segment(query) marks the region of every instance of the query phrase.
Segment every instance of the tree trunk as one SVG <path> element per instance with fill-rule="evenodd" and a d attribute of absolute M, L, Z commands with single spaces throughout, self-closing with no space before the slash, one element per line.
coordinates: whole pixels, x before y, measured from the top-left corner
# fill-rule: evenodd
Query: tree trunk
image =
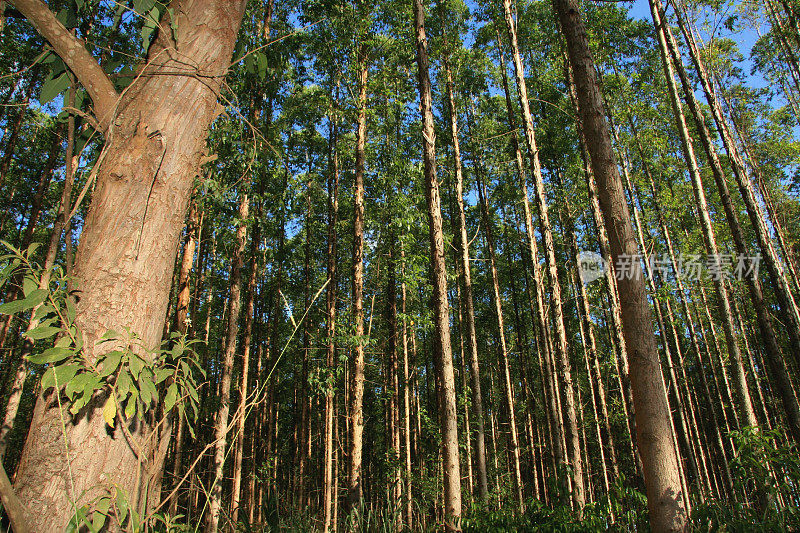
<path fill-rule="evenodd" d="M 414 14 L 419 90 L 421 103 L 425 188 L 428 211 L 433 292 L 432 304 L 435 329 L 434 348 L 437 373 L 441 380 L 441 400 L 442 464 L 444 479 L 444 493 L 445 527 L 447 531 L 460 531 L 461 496 L 456 399 L 450 335 L 450 324 L 444 244 L 439 188 L 436 172 L 435 147 L 435 133 L 432 109 L 432 93 L 429 75 L 427 41 L 424 27 L 425 7 L 422 0 L 414 0 Z"/>
<path fill-rule="evenodd" d="M 703 185 L 675 83 L 673 71 L 673 60 L 669 54 L 669 46 L 667 42 L 667 34 L 658 11 L 657 0 L 650 0 L 651 12 L 658 36 L 665 74 L 686 160 L 689 170 L 700 216 L 706 250 L 716 263 L 720 264 L 719 251 L 711 221 Z M 733 320 L 729 294 L 725 286 L 722 274 L 713 278 L 723 317 L 723 324 L 729 356 L 736 370 L 737 382 L 737 398 L 739 402 L 739 414 L 744 425 L 758 427 L 744 370 L 739 344 Z M 716 152 L 707 144 L 709 158 L 713 161 Z M 705 127 L 700 118 L 696 116 L 700 130 Z M 738 221 L 730 221 L 732 226 L 738 226 Z M 693 94 L 690 90 L 690 108 Z"/>
<path fill-rule="evenodd" d="M 459 258 L 461 265 L 464 309 L 466 313 L 466 332 L 469 349 L 469 367 L 471 379 L 473 416 L 476 428 L 475 441 L 475 458 L 478 476 L 478 491 L 480 499 L 485 500 L 488 495 L 488 485 L 486 469 L 485 430 L 476 329 L 469 248 L 463 194 L 463 177 L 458 130 L 457 112 L 454 100 L 452 78 L 450 72 L 449 65 L 445 63 L 451 131 L 454 153 L 454 165 L 456 188 L 455 192 L 459 221 Z"/>
<path fill-rule="evenodd" d="M 226 454 L 231 398 L 231 385 L 238 336 L 242 285 L 242 271 L 247 240 L 247 220 L 249 216 L 249 197 L 250 179 L 246 178 L 240 188 L 240 199 L 238 213 L 239 225 L 236 236 L 236 244 L 231 261 L 230 290 L 228 305 L 228 314 L 224 340 L 221 372 L 219 382 L 220 407 L 216 415 L 214 435 L 214 475 L 209 500 L 209 512 L 207 518 L 206 533 L 217 533 L 222 503 L 222 491 L 223 473 Z M 236 424 L 243 416 L 244 412 L 237 412 Z"/>
<path fill-rule="evenodd" d="M 636 261 L 632 278 L 625 276 L 618 282 L 626 347 L 630 357 L 630 376 L 634 403 L 637 415 L 637 441 L 640 447 L 646 485 L 651 526 L 654 531 L 683 531 L 687 522 L 679 474 L 678 455 L 672 433 L 669 407 L 664 386 L 649 304 L 641 269 Z M 600 199 L 614 263 L 621 255 L 638 256 L 638 251 L 622 183 L 613 153 L 610 131 L 605 116 L 593 58 L 590 50 L 585 27 L 580 18 L 578 5 L 575 0 L 554 0 L 553 4 L 566 40 L 569 60 L 573 69 L 581 124 L 599 189 Z"/>
<path fill-rule="evenodd" d="M 246 416 L 248 412 L 248 383 L 250 364 L 250 355 L 252 343 L 256 292 L 256 285 L 259 273 L 260 219 L 261 209 L 259 204 L 256 210 L 250 247 L 251 259 L 251 268 L 247 284 L 247 301 L 244 311 L 244 325 L 242 337 L 242 367 L 239 388 L 239 403 L 237 411 L 238 415 L 235 435 L 236 445 L 234 458 L 233 483 L 231 498 L 231 519 L 234 524 L 238 522 L 240 502 L 243 458 L 246 433 L 245 428 Z"/>
<path fill-rule="evenodd" d="M 553 369 L 550 363 L 551 353 L 550 329 L 548 324 L 544 301 L 544 293 L 543 278 L 539 261 L 539 252 L 533 225 L 523 160 L 518 138 L 517 128 L 505 66 L 506 64 L 500 37 L 498 31 L 498 43 L 502 66 L 501 72 L 506 104 L 509 126 L 512 131 L 511 137 L 512 147 L 515 153 L 515 159 L 523 208 L 530 268 L 533 274 L 535 297 L 535 309 L 531 301 L 531 312 L 536 318 L 535 324 L 538 328 L 539 336 L 539 358 L 543 388 L 546 392 L 545 397 L 547 402 L 545 406 L 548 424 L 556 436 L 552 450 L 555 462 L 560 465 L 564 459 L 564 450 L 561 444 L 563 440 L 563 427 L 561 423 L 556 394 L 551 385 L 553 381 Z M 544 353 L 544 364 L 542 364 L 542 353 Z"/>
<path fill-rule="evenodd" d="M 544 240 L 548 275 L 550 282 L 552 317 L 556 332 L 556 337 L 554 358 L 557 364 L 563 398 L 564 434 L 570 466 L 571 481 L 573 486 L 572 499 L 576 507 L 581 510 L 585 502 L 582 459 L 580 449 L 580 441 L 566 334 L 563 313 L 561 291 L 552 233 L 534 128 L 528 98 L 524 70 L 517 42 L 516 25 L 512 15 L 511 0 L 503 0 L 505 19 L 514 65 L 519 99 L 522 110 L 526 144 L 535 185 L 535 191 L 541 232 Z"/>
<path fill-rule="evenodd" d="M 519 442 L 514 405 L 514 396 L 505 335 L 505 329 L 498 273 L 495 257 L 495 251 L 492 227 L 493 223 L 489 216 L 487 193 L 481 176 L 482 170 L 479 156 L 475 153 L 476 163 L 476 173 L 478 177 L 478 193 L 482 216 L 484 233 L 489 259 L 493 291 L 494 308 L 497 321 L 499 341 L 500 345 L 498 354 L 505 396 L 505 402 L 508 413 L 510 440 L 510 446 L 509 453 L 511 457 L 510 465 L 513 475 L 518 503 L 523 514 L 525 508 L 521 475 Z"/>
<path fill-rule="evenodd" d="M 337 233 L 336 226 L 338 218 L 339 165 L 337 144 L 338 140 L 338 116 L 334 110 L 329 142 L 328 209 L 327 259 L 326 320 L 326 367 L 329 381 L 325 393 L 325 421 L 323 479 L 323 529 L 324 533 L 336 528 L 332 515 L 334 502 L 332 501 L 334 490 L 333 464 L 334 460 L 334 431 L 335 391 L 336 345 L 335 339 L 336 327 L 337 261 Z"/>
<path fill-rule="evenodd" d="M 680 10 L 676 10 L 679 24 L 685 36 L 692 60 L 696 68 L 720 136 L 732 167 L 735 178 L 767 267 L 768 274 L 774 286 L 784 321 L 795 357 L 800 358 L 800 315 L 781 262 L 773 245 L 761 207 L 756 198 L 752 182 L 746 172 L 742 159 L 718 102 L 693 38 L 682 16 Z M 728 203 L 723 197 L 723 202 L 737 247 L 737 253 L 744 255 L 746 251 L 741 234 L 741 230 L 737 231 L 738 221 L 733 210 L 728 208 L 729 196 L 720 163 L 704 122 L 698 120 L 699 112 L 692 92 L 686 96 L 691 109 L 696 118 L 704 147 L 709 155 L 716 183 L 721 190 L 720 194 L 728 198 Z M 674 62 L 686 91 L 688 80 L 677 48 L 677 44 L 668 27 L 664 25 L 663 30 Z M 659 16 L 664 16 L 660 2 L 654 1 L 656 8 L 660 11 Z M 794 434 L 800 437 L 800 430 Z M 759 292 L 760 287 L 754 291 Z"/>
<path fill-rule="evenodd" d="M 348 478 L 348 509 L 352 511 L 356 506 L 360 506 L 363 498 L 362 456 L 364 420 L 363 414 L 364 376 L 364 322 L 363 299 L 364 247 L 363 227 L 364 223 L 364 183 L 365 149 L 367 129 L 366 118 L 368 65 L 366 44 L 362 44 L 359 51 L 359 92 L 357 100 L 357 132 L 355 154 L 354 208 L 353 233 L 353 253 L 352 310 L 355 327 L 356 346 L 353 351 L 351 363 L 350 422 L 350 446 Z"/>
<path fill-rule="evenodd" d="M 168 35 L 160 34 L 150 49 L 151 62 L 143 67 L 143 74 L 112 107 L 116 110 L 114 125 L 107 135 L 106 154 L 97 174 L 97 185 L 81 237 L 74 269 L 75 287 L 79 292 L 76 322 L 85 339 L 85 356 L 91 361 L 115 347 L 114 343 L 94 344 L 109 329 L 120 330 L 126 326 L 139 335 L 145 347 L 155 347 L 160 343 L 178 242 L 193 181 L 205 149 L 207 128 L 222 109 L 216 100 L 232 55 L 245 1 L 223 2 L 212 0 L 175 0 L 170 5 L 178 24 L 168 45 Z M 113 483 L 128 493 L 130 501 L 137 501 L 135 486 L 139 461 L 118 428 L 114 439 L 108 435 L 103 417 L 98 415 L 103 402 L 93 401 L 86 409 L 86 415 L 62 425 L 63 417 L 48 391 L 37 401 L 29 434 L 17 474 L 16 491 L 27 504 L 30 525 L 37 531 L 62 531 L 74 511 L 72 501 L 90 501 Z M 46 23 L 36 25 L 42 32 L 55 15 L 44 15 L 41 2 L 21 0 L 14 4 L 28 16 Z M 131 429 L 135 439 L 146 438 L 150 429 L 145 422 Z M 177 46 L 181 51 L 181 59 L 171 59 L 163 50 Z M 186 76 L 155 76 L 159 71 L 181 72 L 192 65 Z M 149 455 L 155 443 L 141 442 L 143 453 Z M 93 94 L 96 110 L 106 109 Z M 161 465 L 147 465 L 150 472 L 160 471 Z M 69 450 L 69 466 L 64 453 L 65 445 Z M 210 75 L 194 76 L 196 70 Z"/>
<path fill-rule="evenodd" d="M 193 199 L 190 203 L 187 227 L 186 232 L 186 240 L 184 246 L 182 259 L 180 264 L 177 287 L 178 295 L 174 320 L 174 330 L 185 335 L 188 330 L 188 324 L 187 320 L 189 308 L 191 292 L 190 283 L 190 275 L 194 259 L 194 255 L 199 233 L 199 217 L 197 204 L 199 200 Z"/>

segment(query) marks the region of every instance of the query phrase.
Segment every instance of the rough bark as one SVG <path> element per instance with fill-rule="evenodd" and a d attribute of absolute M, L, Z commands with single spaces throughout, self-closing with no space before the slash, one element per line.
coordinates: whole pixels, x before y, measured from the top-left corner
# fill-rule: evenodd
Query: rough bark
<path fill-rule="evenodd" d="M 326 317 L 326 369 L 329 376 L 334 376 L 336 361 L 336 344 L 335 339 L 336 321 L 337 255 L 337 233 L 336 226 L 338 217 L 339 164 L 337 147 L 338 135 L 338 117 L 334 111 L 329 141 L 329 174 L 327 186 L 328 196 L 327 262 Z M 329 383 L 325 393 L 324 421 L 325 425 L 323 471 L 323 532 L 331 531 L 333 506 L 334 478 L 333 464 L 334 460 L 334 426 L 335 394 L 334 383 Z M 333 521 L 333 530 L 337 526 Z"/>
<path fill-rule="evenodd" d="M 224 465 L 226 456 L 229 427 L 229 418 L 231 402 L 231 384 L 233 376 L 233 369 L 237 346 L 237 340 L 241 307 L 242 279 L 242 271 L 247 241 L 247 220 L 249 216 L 249 192 L 250 180 L 246 179 L 241 185 L 238 213 L 239 225 L 236 235 L 236 244 L 231 261 L 230 288 L 228 303 L 228 313 L 223 346 L 222 365 L 218 383 L 219 387 L 220 405 L 216 415 L 214 430 L 214 449 L 212 485 L 210 489 L 209 510 L 205 529 L 207 533 L 214 533 L 218 530 L 222 504 L 222 488 Z M 245 413 L 237 411 L 236 424 Z"/>
<path fill-rule="evenodd" d="M 652 530 L 661 532 L 685 530 L 687 518 L 683 500 L 677 453 L 672 433 L 669 407 L 664 386 L 650 308 L 642 275 L 641 268 L 634 268 L 634 277 L 620 279 L 618 283 L 626 347 L 629 355 L 631 385 L 637 416 L 637 440 L 640 446 Z M 585 27 L 580 17 L 578 5 L 575 0 L 554 0 L 553 4 L 567 45 L 569 60 L 573 69 L 582 127 L 598 185 L 601 205 L 614 261 L 622 255 L 638 256 L 638 249 L 619 171 L 614 157 L 609 126 L 606 120 L 594 62 L 590 49 Z"/>
<path fill-rule="evenodd" d="M 425 188 L 429 226 L 433 296 L 432 301 L 435 330 L 434 348 L 437 373 L 441 381 L 441 401 L 442 465 L 444 480 L 444 504 L 445 528 L 449 531 L 460 531 L 461 497 L 455 382 L 450 337 L 450 326 L 444 243 L 439 188 L 436 172 L 435 137 L 426 35 L 424 26 L 425 8 L 422 0 L 414 0 L 414 20 L 419 89 L 421 104 Z"/>
<path fill-rule="evenodd" d="M 357 101 L 358 107 L 355 161 L 353 240 L 353 250 L 352 311 L 355 328 L 356 345 L 351 356 L 350 411 L 350 447 L 348 475 L 348 508 L 351 510 L 361 503 L 363 497 L 362 456 L 364 420 L 363 415 L 364 377 L 364 322 L 363 299 L 364 247 L 363 227 L 364 223 L 364 181 L 365 149 L 367 128 L 366 121 L 367 88 L 368 66 L 366 60 L 366 45 L 362 44 L 359 53 L 359 91 Z"/>
<path fill-rule="evenodd" d="M 230 61 L 245 2 L 221 2 L 214 0 L 176 0 L 170 4 L 177 23 L 173 36 L 159 34 L 150 51 L 153 61 L 144 66 L 140 77 L 119 101 L 114 126 L 107 134 L 106 155 L 99 168 L 92 203 L 84 226 L 74 268 L 75 287 L 79 292 L 76 323 L 84 335 L 87 359 L 92 360 L 113 347 L 108 343 L 96 347 L 95 342 L 109 329 L 121 330 L 124 326 L 139 334 L 145 347 L 157 346 L 161 339 L 176 252 L 192 184 L 204 152 L 207 129 L 221 108 L 216 99 Z M 115 439 L 109 436 L 99 410 L 101 402 L 93 402 L 79 418 L 63 420 L 50 392 L 37 401 L 29 434 L 18 471 L 15 489 L 28 504 L 30 525 L 37 531 L 62 531 L 72 513 L 71 496 L 88 502 L 113 482 L 128 492 L 133 502 L 138 460 L 118 428 Z M 149 433 L 148 424 L 140 424 L 131 431 L 138 440 Z M 164 50 L 176 46 L 181 50 L 181 59 L 173 59 Z M 47 13 L 40 28 L 52 24 L 55 15 Z M 75 63 L 71 67 L 81 80 L 83 66 Z M 153 444 L 145 441 L 140 448 L 150 453 Z M 68 469 L 63 447 L 69 448 L 70 465 Z M 186 74 L 158 76 L 163 71 Z M 49 31 L 42 29 L 44 36 L 51 38 Z M 40 16 L 38 11 L 28 17 Z"/>
<path fill-rule="evenodd" d="M 253 342 L 253 328 L 255 317 L 255 310 L 256 286 L 260 268 L 259 263 L 260 229 L 259 219 L 261 210 L 259 204 L 256 210 L 250 247 L 251 260 L 250 271 L 247 284 L 247 300 L 244 310 L 244 326 L 242 334 L 242 366 L 239 387 L 239 402 L 237 410 L 239 416 L 236 421 L 236 428 L 235 433 L 236 445 L 234 457 L 233 480 L 231 499 L 231 520 L 235 525 L 238 521 L 240 509 L 241 485 L 243 470 L 243 462 L 244 446 L 246 434 L 245 429 L 248 395 L 248 383 L 250 364 L 250 355 Z"/>

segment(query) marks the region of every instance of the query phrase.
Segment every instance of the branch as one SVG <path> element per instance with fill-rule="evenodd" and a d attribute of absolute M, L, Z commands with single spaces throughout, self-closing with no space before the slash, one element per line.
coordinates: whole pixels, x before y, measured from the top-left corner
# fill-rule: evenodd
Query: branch
<path fill-rule="evenodd" d="M 25 510 L 22 504 L 14 492 L 8 477 L 2 463 L 0 463 L 0 497 L 4 508 L 9 518 L 12 528 L 15 533 L 28 533 L 32 531 L 28 526 L 27 522 L 24 515 Z"/>
<path fill-rule="evenodd" d="M 78 38 L 71 34 L 63 24 L 57 20 L 56 16 L 42 0 L 9 0 L 13 5 L 24 15 L 42 37 L 48 41 L 54 50 L 69 67 L 90 95 L 94 104 L 95 114 L 104 128 L 110 125 L 119 96 L 109 78 L 96 60 L 89 52 Z"/>

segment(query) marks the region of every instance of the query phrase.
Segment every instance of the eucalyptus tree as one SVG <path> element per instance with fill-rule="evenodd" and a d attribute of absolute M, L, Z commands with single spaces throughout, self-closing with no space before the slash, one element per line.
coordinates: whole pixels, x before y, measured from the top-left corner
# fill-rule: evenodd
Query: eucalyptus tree
<path fill-rule="evenodd" d="M 22 0 L 13 3 L 61 57 L 91 97 L 95 124 L 106 137 L 105 156 L 97 174 L 97 187 L 81 237 L 75 264 L 75 287 L 82 294 L 76 305 L 76 322 L 83 334 L 86 357 L 91 361 L 113 350 L 113 343 L 95 344 L 109 329 L 129 328 L 138 334 L 147 348 L 159 345 L 180 232 L 194 177 L 203 161 L 207 128 L 219 113 L 218 92 L 230 63 L 245 5 L 244 0 L 232 3 L 175 1 L 163 11 L 165 28 L 158 32 L 147 52 L 149 61 L 138 66 L 138 78 L 121 94 L 95 57 L 78 41 L 41 0 Z M 138 501 L 136 479 L 153 476 L 163 465 L 151 465 L 143 474 L 136 473 L 155 450 L 155 441 L 146 438 L 152 428 L 143 420 L 135 429 L 133 437 L 141 441 L 139 453 L 133 451 L 125 438 L 112 438 L 105 432 L 106 416 L 88 416 L 63 424 L 59 408 L 52 405 L 53 391 L 45 391 L 38 402 L 14 487 L 28 509 L 27 519 L 37 530 L 61 530 L 75 511 L 69 498 L 85 494 L 90 498 L 102 491 L 96 484 L 106 476 L 130 494 L 131 501 Z M 177 48 L 191 63 L 171 57 L 170 51 Z M 64 442 L 72 452 L 68 464 L 60 448 Z M 89 412 L 99 412 L 99 401 L 87 406 Z"/>
<path fill-rule="evenodd" d="M 626 345 L 632 355 L 630 373 L 637 415 L 637 438 L 642 450 L 642 459 L 647 489 L 651 524 L 654 531 L 684 531 L 687 519 L 679 475 L 678 454 L 672 434 L 671 416 L 664 386 L 656 341 L 652 326 L 652 317 L 640 266 L 633 277 L 620 280 L 619 287 Z M 610 130 L 605 118 L 601 93 L 585 27 L 582 21 L 577 3 L 569 0 L 554 0 L 553 4 L 566 41 L 569 60 L 574 73 L 579 112 L 587 146 L 597 178 L 602 206 L 614 260 L 625 254 L 636 256 L 638 252 L 623 186 L 613 152 Z"/>

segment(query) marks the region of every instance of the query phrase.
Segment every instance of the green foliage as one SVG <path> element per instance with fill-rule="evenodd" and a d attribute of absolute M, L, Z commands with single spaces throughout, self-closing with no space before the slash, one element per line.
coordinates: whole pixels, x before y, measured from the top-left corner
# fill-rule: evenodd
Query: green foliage
<path fill-rule="evenodd" d="M 22 279 L 22 298 L 2 304 L 0 313 L 14 315 L 30 312 L 30 326 L 24 335 L 30 342 L 47 341 L 47 347 L 28 356 L 30 363 L 47 366 L 40 383 L 42 390 L 58 388 L 67 400 L 69 411 L 75 416 L 89 404 L 103 398 L 102 416 L 112 429 L 118 420 L 141 419 L 153 408 L 163 404 L 163 417 L 177 406 L 180 416 L 194 419 L 198 415 L 199 397 L 196 376 L 206 376 L 192 347 L 199 342 L 174 332 L 161 346 L 151 349 L 143 346 L 137 334 L 126 329 L 122 334 L 108 330 L 96 344 L 101 354 L 93 358 L 86 352 L 83 336 L 76 323 L 77 312 L 72 297 L 67 293 L 68 277 L 60 266 L 47 273 L 35 264 L 32 258 L 36 250 L 35 244 L 24 251 L 2 242 L 11 253 L 0 257 L 0 264 L 5 264 L 0 273 L 0 288 L 15 279 Z M 192 424 L 186 424 L 193 436 Z M 187 417 L 187 404 L 190 409 L 191 417 Z"/>
<path fill-rule="evenodd" d="M 611 488 L 611 493 L 597 502 L 586 504 L 580 517 L 567 502 L 549 506 L 537 500 L 527 501 L 524 515 L 519 513 L 519 509 L 512 505 L 506 505 L 497 510 L 495 497 L 490 497 L 487 502 L 476 501 L 471 503 L 462 522 L 463 532 L 505 532 L 528 531 L 570 533 L 602 531 L 618 531 L 622 532 L 647 530 L 647 515 L 646 498 L 642 493 L 626 484 L 625 476 L 621 475 Z M 551 496 L 557 498 L 557 492 L 551 490 Z M 513 498 L 505 498 L 506 503 Z"/>
<path fill-rule="evenodd" d="M 712 499 L 694 507 L 692 517 L 693 521 L 699 529 L 710 531 L 730 531 L 734 532 L 757 531 L 797 531 L 800 527 L 800 510 L 796 504 L 796 480 L 800 478 L 800 458 L 794 445 L 780 444 L 778 440 L 780 434 L 777 430 L 767 431 L 748 427 L 731 433 L 737 453 L 730 465 L 735 490 L 739 495 L 746 494 L 753 500 L 749 505 L 743 502 L 740 495 L 735 502 Z M 778 509 L 776 504 L 781 495 L 795 495 L 785 498 L 786 502 Z"/>

